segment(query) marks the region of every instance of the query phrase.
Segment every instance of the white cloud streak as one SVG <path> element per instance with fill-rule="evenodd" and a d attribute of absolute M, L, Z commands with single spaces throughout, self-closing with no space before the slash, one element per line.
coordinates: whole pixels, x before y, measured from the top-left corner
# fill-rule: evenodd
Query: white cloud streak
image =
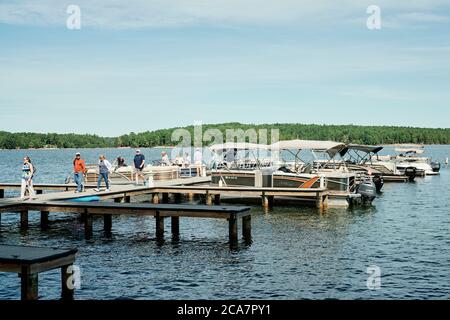
<path fill-rule="evenodd" d="M 131 0 L 127 1 L 111 0 L 107 1 L 73 0 L 16 0 L 16 1 L 0 3 L 0 23 L 16 25 L 49 26 L 64 25 L 67 18 L 66 9 L 69 4 L 80 5 L 82 12 L 82 22 L 84 27 L 91 27 L 115 29 L 188 26 L 206 25 L 221 26 L 249 25 L 253 26 L 264 25 L 307 25 L 313 23 L 319 23 L 324 24 L 360 18 L 365 20 L 367 5 L 376 4 L 381 7 L 383 16 L 395 17 L 396 23 L 403 22 L 420 21 L 430 23 L 438 23 L 448 21 L 447 17 L 432 11 L 440 9 L 449 9 L 450 5 L 446 0 L 420 0 L 400 1 L 376 0 L 372 3 L 353 0 L 321 0 L 317 1 L 305 0 L 146 0 Z"/>

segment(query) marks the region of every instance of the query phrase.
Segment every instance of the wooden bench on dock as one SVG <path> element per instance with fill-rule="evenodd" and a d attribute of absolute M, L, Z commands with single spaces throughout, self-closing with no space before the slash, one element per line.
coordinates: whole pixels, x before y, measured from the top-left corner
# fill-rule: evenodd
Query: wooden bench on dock
<path fill-rule="evenodd" d="M 92 233 L 92 215 L 100 215 L 104 217 L 104 228 L 106 232 L 111 232 L 112 226 L 112 215 L 143 215 L 154 216 L 156 219 L 156 235 L 158 239 L 162 239 L 164 235 L 164 220 L 167 216 L 171 218 L 171 230 L 174 237 L 179 237 L 179 217 L 206 218 L 216 218 L 229 220 L 229 239 L 232 244 L 237 243 L 238 239 L 238 227 L 237 220 L 242 217 L 242 233 L 245 240 L 251 240 L 251 220 L 250 207 L 236 206 L 215 206 L 180 204 L 156 204 L 144 203 L 92 202 L 28 201 L 30 202 L 10 203 L 2 208 L 0 204 L 0 212 L 20 212 L 21 228 L 28 228 L 28 211 L 41 211 L 41 225 L 44 226 L 48 221 L 48 216 L 49 212 L 79 213 L 83 215 L 86 236 L 90 237 Z"/>
<path fill-rule="evenodd" d="M 61 268 L 61 282 L 62 290 L 61 297 L 65 300 L 72 300 L 74 295 L 73 276 L 73 266 L 75 258 L 78 249 L 60 249 L 36 247 L 22 246 L 0 245 L 0 272 L 11 272 L 19 274 L 21 281 L 21 300 L 34 300 L 38 299 L 38 274 L 44 272 L 55 269 Z"/>

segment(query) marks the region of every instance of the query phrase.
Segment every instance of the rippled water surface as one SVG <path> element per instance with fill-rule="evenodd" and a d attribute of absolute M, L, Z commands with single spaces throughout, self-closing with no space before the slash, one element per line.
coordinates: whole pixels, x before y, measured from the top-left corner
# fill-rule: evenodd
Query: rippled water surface
<path fill-rule="evenodd" d="M 40 231 L 38 213 L 30 213 L 30 229 L 26 232 L 19 231 L 17 214 L 3 214 L 0 229 L 0 243 L 43 246 L 78 247 L 77 265 L 81 268 L 81 289 L 76 291 L 75 299 L 323 299 L 327 298 L 348 299 L 372 298 L 395 299 L 450 299 L 450 170 L 444 166 L 440 176 L 419 179 L 414 183 L 385 185 L 384 192 L 370 208 L 348 209 L 334 209 L 320 215 L 315 209 L 297 207 L 278 207 L 265 214 L 258 206 L 252 209 L 252 225 L 253 245 L 247 246 L 242 242 L 236 250 L 230 249 L 227 242 L 227 225 L 225 221 L 209 219 L 180 219 L 181 238 L 179 242 L 173 242 L 170 237 L 170 221 L 166 229 L 166 242 L 160 246 L 155 239 L 154 219 L 150 217 L 113 217 L 113 237 L 105 237 L 102 231 L 103 223 L 101 219 L 94 220 L 94 237 L 88 241 L 84 239 L 83 225 L 74 215 L 50 214 L 51 223 L 49 231 Z M 20 161 L 25 153 L 31 155 L 38 167 L 36 182 L 62 182 L 70 172 L 74 150 L 44 150 L 16 151 L 0 151 L 0 182 L 20 182 Z M 59 299 L 60 290 L 59 270 L 40 274 L 39 292 L 41 299 Z M 15 274 L 0 273 L 0 299 L 20 299 L 20 281 Z M 88 162 L 94 162 L 100 152 L 111 158 L 121 155 L 131 160 L 133 149 L 81 150 Z M 380 266 L 382 274 L 382 288 L 374 292 L 367 288 L 367 268 L 372 265 Z M 426 148 L 433 158 L 442 162 L 450 155 L 450 146 L 431 146 Z M 159 150 L 143 150 L 148 158 L 156 157 Z"/>

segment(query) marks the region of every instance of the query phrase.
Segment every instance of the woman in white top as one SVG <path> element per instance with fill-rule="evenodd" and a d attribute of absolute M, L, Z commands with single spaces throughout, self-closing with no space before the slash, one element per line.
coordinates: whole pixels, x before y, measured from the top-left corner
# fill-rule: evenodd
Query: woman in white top
<path fill-rule="evenodd" d="M 26 191 L 28 188 L 30 199 L 34 199 L 35 197 L 35 192 L 33 186 L 33 179 L 32 181 L 35 171 L 33 164 L 32 166 L 31 160 L 27 155 L 23 160 L 22 172 L 21 187 L 21 200 L 24 200 Z"/>

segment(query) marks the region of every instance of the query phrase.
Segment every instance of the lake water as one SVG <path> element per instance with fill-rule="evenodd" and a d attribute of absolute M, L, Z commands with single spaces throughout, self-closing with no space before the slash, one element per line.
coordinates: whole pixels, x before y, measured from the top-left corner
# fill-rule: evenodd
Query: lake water
<path fill-rule="evenodd" d="M 296 207 L 278 207 L 265 214 L 258 206 L 252 209 L 252 227 L 253 245 L 247 246 L 242 242 L 236 250 L 229 249 L 226 222 L 212 219 L 180 219 L 181 239 L 177 243 L 170 241 L 170 228 L 166 229 L 166 242 L 160 246 L 156 241 L 153 217 L 114 217 L 112 238 L 105 237 L 102 231 L 103 223 L 101 219 L 94 220 L 94 234 L 91 240 L 85 240 L 83 225 L 74 215 L 50 214 L 51 223 L 49 231 L 40 231 L 38 213 L 30 213 L 30 229 L 24 233 L 19 230 L 17 214 L 3 214 L 0 229 L 0 243 L 41 246 L 78 247 L 79 252 L 76 263 L 81 269 L 81 289 L 76 291 L 75 299 L 355 299 L 450 299 L 450 170 L 443 166 L 440 176 L 419 179 L 414 183 L 384 185 L 384 193 L 369 208 L 333 209 L 321 214 L 315 209 Z M 21 159 L 27 153 L 39 167 L 35 181 L 61 183 L 71 171 L 71 163 L 75 150 L 0 151 L 0 182 L 20 182 Z M 40 299 L 60 299 L 60 271 L 52 271 L 39 275 Z M 0 299 L 20 299 L 20 281 L 16 274 L 0 273 Z M 121 154 L 130 162 L 134 153 L 131 149 L 93 149 L 81 151 L 87 162 L 95 162 L 99 153 L 104 153 L 110 160 Z M 367 283 L 369 266 L 378 266 L 381 271 L 381 290 L 368 290 Z M 450 146 L 428 146 L 428 154 L 442 163 L 446 157 L 450 157 Z M 142 149 L 148 159 L 157 158 L 160 150 Z"/>

